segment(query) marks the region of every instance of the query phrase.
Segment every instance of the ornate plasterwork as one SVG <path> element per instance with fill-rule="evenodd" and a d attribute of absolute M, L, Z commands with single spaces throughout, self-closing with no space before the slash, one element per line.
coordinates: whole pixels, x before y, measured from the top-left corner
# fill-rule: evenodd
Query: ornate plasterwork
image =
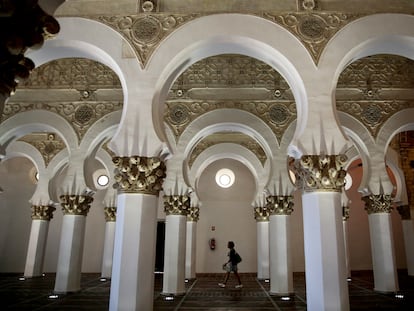
<path fill-rule="evenodd" d="M 284 196 L 280 195 L 278 196 L 267 196 L 266 199 L 266 209 L 269 211 L 270 215 L 290 215 L 293 211 L 293 207 L 294 203 L 293 200 L 293 196 Z"/>
<path fill-rule="evenodd" d="M 254 208 L 254 216 L 256 221 L 259 222 L 264 222 L 269 221 L 270 211 L 265 207 L 258 206 Z"/>
<path fill-rule="evenodd" d="M 295 12 L 283 14 L 276 14 L 265 12 L 260 16 L 279 24 L 287 29 L 300 39 L 310 53 L 315 63 L 318 63 L 320 57 L 328 41 L 343 27 L 350 22 L 362 16 L 361 14 L 351 13 L 327 12 L 307 12 Z"/>
<path fill-rule="evenodd" d="M 116 220 L 116 212 L 117 208 L 115 207 L 106 207 L 104 208 L 105 220 L 107 222 L 115 222 Z"/>
<path fill-rule="evenodd" d="M 60 198 L 62 209 L 64 215 L 76 215 L 87 216 L 87 212 L 88 213 L 90 208 L 93 201 L 93 197 L 92 196 L 84 195 L 61 195 Z"/>
<path fill-rule="evenodd" d="M 411 220 L 411 215 L 410 206 L 408 205 L 401 205 L 397 207 L 397 210 L 400 215 L 402 220 Z"/>
<path fill-rule="evenodd" d="M 64 142 L 59 136 L 54 133 L 32 133 L 19 139 L 19 141 L 23 141 L 30 144 L 36 148 L 41 154 L 45 162 L 46 167 L 54 157 L 62 150 L 66 148 L 66 146 Z"/>
<path fill-rule="evenodd" d="M 371 195 L 360 198 L 365 202 L 365 210 L 366 210 L 368 214 L 379 213 L 390 213 L 393 209 L 392 205 L 392 201 L 393 199 L 391 195 L 387 194 L 380 194 L 376 195 L 372 194 Z"/>
<path fill-rule="evenodd" d="M 296 176 L 296 186 L 306 192 L 323 191 L 332 191 L 341 192 L 344 185 L 346 172 L 344 168 L 348 158 L 344 155 L 303 155 L 300 160 L 292 161 L 290 165 Z"/>
<path fill-rule="evenodd" d="M 203 151 L 212 146 L 217 144 L 224 143 L 233 143 L 238 144 L 248 149 L 254 153 L 262 164 L 263 166 L 267 158 L 267 157 L 263 149 L 258 142 L 254 139 L 245 134 L 241 133 L 220 132 L 208 136 L 202 139 L 195 147 L 192 151 L 189 157 L 188 164 L 191 169 L 193 164 L 196 159 Z"/>
<path fill-rule="evenodd" d="M 199 219 L 200 210 L 199 207 L 195 206 L 191 206 L 189 210 L 188 211 L 187 217 L 187 221 L 197 222 Z"/>
<path fill-rule="evenodd" d="M 32 213 L 31 216 L 32 220 L 43 220 L 50 221 L 53 217 L 53 213 L 56 209 L 55 207 L 46 205 L 32 205 L 31 208 Z"/>
<path fill-rule="evenodd" d="M 134 49 L 142 66 L 145 67 L 151 55 L 155 50 L 163 39 L 174 30 L 185 23 L 196 18 L 200 14 L 152 14 L 145 13 L 137 15 L 113 16 L 105 16 L 91 17 L 111 27 L 123 35 L 125 39 L 129 42 Z"/>
<path fill-rule="evenodd" d="M 174 102 L 168 101 L 166 104 L 168 109 L 165 109 L 164 120 L 170 127 L 174 133 L 176 138 L 177 139 L 191 122 L 200 116 L 208 112 L 219 109 L 237 109 L 249 112 L 255 115 L 264 121 L 272 130 L 275 134 L 278 140 L 280 141 L 289 124 L 296 119 L 296 106 L 294 102 L 276 102 L 272 101 L 268 102 L 264 101 L 242 101 L 238 102 L 230 101 L 221 102 L 217 101 L 192 101 L 186 102 L 182 101 L 178 102 Z"/>
<path fill-rule="evenodd" d="M 164 210 L 167 216 L 170 215 L 182 215 L 187 216 L 190 210 L 190 198 L 186 195 L 173 195 L 169 196 L 164 196 Z"/>
<path fill-rule="evenodd" d="M 163 161 L 162 161 L 157 157 L 147 157 L 133 156 L 131 157 L 114 157 L 112 162 L 116 165 L 114 178 L 116 182 L 114 186 L 119 192 L 126 193 L 140 193 L 145 194 L 158 195 L 160 190 L 162 189 L 162 184 L 166 175 L 166 167 Z"/>

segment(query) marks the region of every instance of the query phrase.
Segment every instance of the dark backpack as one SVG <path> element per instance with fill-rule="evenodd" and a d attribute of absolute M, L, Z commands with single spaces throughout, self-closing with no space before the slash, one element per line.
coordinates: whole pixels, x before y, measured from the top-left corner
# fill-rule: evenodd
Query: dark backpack
<path fill-rule="evenodd" d="M 237 264 L 241 262 L 242 260 L 241 256 L 236 252 L 235 255 L 234 260 L 235 258 L 235 263 Z"/>

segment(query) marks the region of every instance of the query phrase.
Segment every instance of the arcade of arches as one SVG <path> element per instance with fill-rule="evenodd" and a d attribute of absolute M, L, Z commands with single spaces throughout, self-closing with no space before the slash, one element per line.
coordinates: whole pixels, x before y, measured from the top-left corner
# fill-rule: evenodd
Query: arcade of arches
<path fill-rule="evenodd" d="M 45 272 L 56 273 L 54 293 L 78 292 L 81 272 L 97 272 L 111 280 L 110 310 L 152 310 L 157 222 L 165 222 L 163 293 L 171 296 L 185 294 L 185 279 L 196 278 L 198 273 L 218 273 L 225 258 L 227 241 L 232 239 L 243 256 L 240 273 L 256 273 L 259 279 L 270 279 L 270 294 L 283 295 L 294 293 L 293 272 L 305 272 L 307 310 L 349 310 L 347 278 L 356 270 L 373 270 L 375 291 L 388 293 L 399 292 L 397 268 L 414 277 L 414 224 L 412 218 L 414 191 L 414 32 L 413 2 L 400 0 L 350 1 L 354 6 L 335 0 L 236 1 L 203 1 L 158 0 L 44 1 L 38 3 L 59 22 L 59 33 L 47 35 L 42 47 L 29 49 L 23 54 L 36 65 L 26 80 L 19 82 L 15 91 L 3 96 L 0 130 L 0 209 L 0 254 L 0 273 L 23 273 L 26 278 L 40 276 Z M 229 168 L 234 174 L 230 188 L 220 188 L 216 183 L 216 172 Z M 109 184 L 97 182 L 101 176 L 109 177 Z M 215 239 L 215 249 L 208 241 Z"/>

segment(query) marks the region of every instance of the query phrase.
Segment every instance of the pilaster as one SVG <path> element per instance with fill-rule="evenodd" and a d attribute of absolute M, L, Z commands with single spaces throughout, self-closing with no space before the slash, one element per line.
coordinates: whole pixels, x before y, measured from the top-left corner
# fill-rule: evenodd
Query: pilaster
<path fill-rule="evenodd" d="M 191 206 L 189 211 L 187 215 L 186 242 L 186 248 L 185 279 L 196 279 L 196 243 L 197 223 L 199 219 L 200 208 L 197 206 Z"/>
<path fill-rule="evenodd" d="M 113 257 L 115 236 L 116 220 L 116 207 L 105 207 L 104 210 L 106 224 L 105 225 L 105 236 L 103 253 L 102 264 L 101 278 L 107 279 L 111 278 L 112 271 Z"/>
<path fill-rule="evenodd" d="M 269 242 L 269 218 L 270 214 L 268 209 L 264 206 L 258 206 L 254 208 L 254 216 L 256 220 L 257 234 L 257 279 L 270 279 L 270 265 Z"/>

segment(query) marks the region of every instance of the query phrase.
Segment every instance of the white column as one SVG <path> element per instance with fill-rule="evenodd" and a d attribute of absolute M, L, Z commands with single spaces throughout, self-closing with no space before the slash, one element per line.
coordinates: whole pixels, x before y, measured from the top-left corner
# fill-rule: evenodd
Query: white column
<path fill-rule="evenodd" d="M 340 192 L 330 191 L 320 192 L 314 191 L 312 192 L 304 192 L 302 196 L 305 254 L 306 284 L 307 310 L 311 311 L 330 310 L 349 310 L 349 303 L 346 264 L 345 257 L 344 234 L 342 224 L 342 215 L 341 196 Z"/>
<path fill-rule="evenodd" d="M 49 220 L 32 219 L 32 222 L 27 255 L 24 273 L 24 277 L 35 277 L 42 276 L 43 272 L 43 265 L 45 253 L 47 239 L 49 226 Z"/>
<path fill-rule="evenodd" d="M 167 294 L 179 295 L 185 293 L 185 277 L 186 239 L 186 215 L 181 215 L 171 214 L 166 216 L 165 247 L 164 264 L 163 287 L 162 293 Z"/>
<path fill-rule="evenodd" d="M 80 291 L 81 268 L 84 244 L 84 236 L 85 232 L 86 216 L 80 215 L 64 215 L 63 218 L 60 243 L 57 268 L 54 292 L 57 293 L 65 293 Z"/>
<path fill-rule="evenodd" d="M 157 196 L 138 193 L 118 193 L 117 214 L 117 223 L 115 231 L 115 238 L 111 285 L 109 310 L 116 311 L 129 310 L 140 310 L 144 311 L 153 309 L 154 272 L 156 236 L 157 212 Z"/>
<path fill-rule="evenodd" d="M 399 290 L 394 247 L 391 218 L 390 213 L 384 213 L 372 213 L 368 215 L 371 241 L 371 247 L 373 263 L 374 281 L 374 290 L 381 292 L 395 292 Z"/>
<path fill-rule="evenodd" d="M 187 221 L 186 238 L 186 248 L 185 275 L 185 279 L 195 279 L 196 277 L 196 242 L 197 222 L 195 221 Z"/>
<path fill-rule="evenodd" d="M 293 293 L 293 276 L 291 258 L 291 250 L 290 243 L 291 239 L 290 226 L 290 215 L 277 215 L 271 214 L 269 218 L 269 232 L 270 240 L 269 238 L 270 252 L 270 294 L 277 295 L 288 295 Z"/>
<path fill-rule="evenodd" d="M 404 239 L 405 251 L 406 255 L 407 269 L 408 275 L 413 276 L 414 276 L 414 224 L 412 219 L 405 219 L 407 220 L 402 220 L 402 226 Z"/>
<path fill-rule="evenodd" d="M 257 279 L 270 279 L 269 253 L 269 221 L 257 221 Z"/>
<path fill-rule="evenodd" d="M 112 270 L 113 258 L 114 248 L 115 236 L 116 222 L 114 221 L 106 221 L 105 230 L 105 238 L 104 243 L 103 256 L 101 274 L 101 278 L 105 278 L 107 279 L 111 278 Z"/>
<path fill-rule="evenodd" d="M 349 254 L 348 231 L 348 222 L 347 220 L 343 220 L 342 222 L 343 226 L 344 236 L 345 256 L 345 261 L 347 274 L 347 278 L 351 278 L 350 257 Z"/>

